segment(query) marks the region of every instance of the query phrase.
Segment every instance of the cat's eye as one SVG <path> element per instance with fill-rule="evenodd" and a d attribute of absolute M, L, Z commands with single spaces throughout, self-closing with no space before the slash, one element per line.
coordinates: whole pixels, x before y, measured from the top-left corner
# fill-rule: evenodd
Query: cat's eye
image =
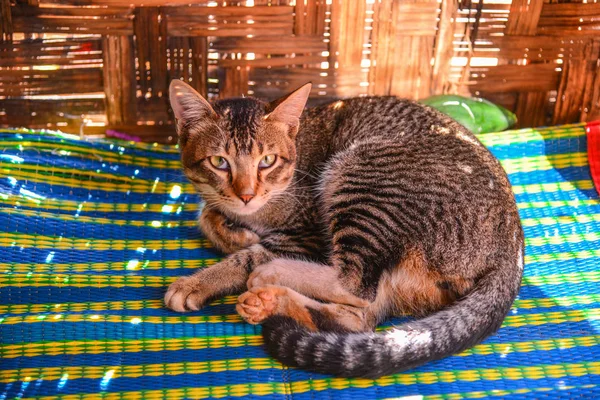
<path fill-rule="evenodd" d="M 271 166 L 275 163 L 277 156 L 272 154 L 271 155 L 267 155 L 262 158 L 259 164 L 259 168 L 267 168 Z"/>
<path fill-rule="evenodd" d="M 221 170 L 227 170 L 229 169 L 229 165 L 225 158 L 220 156 L 210 156 L 209 161 L 214 168 Z"/>

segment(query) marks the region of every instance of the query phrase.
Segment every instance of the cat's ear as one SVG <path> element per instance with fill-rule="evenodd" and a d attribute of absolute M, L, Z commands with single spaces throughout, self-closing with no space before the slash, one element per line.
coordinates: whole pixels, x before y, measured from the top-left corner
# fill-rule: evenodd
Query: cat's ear
<path fill-rule="evenodd" d="M 275 107 L 265 118 L 267 121 L 284 123 L 290 127 L 290 135 L 295 136 L 298 130 L 300 117 L 304 109 L 312 87 L 312 83 L 307 83 L 283 98 L 271 104 Z"/>
<path fill-rule="evenodd" d="M 205 99 L 195 90 L 191 86 L 180 80 L 176 79 L 171 82 L 169 89 L 169 95 L 170 103 L 175 115 L 176 119 L 184 123 L 192 119 L 196 120 L 211 117 L 215 118 L 217 115 L 207 100 Z"/>

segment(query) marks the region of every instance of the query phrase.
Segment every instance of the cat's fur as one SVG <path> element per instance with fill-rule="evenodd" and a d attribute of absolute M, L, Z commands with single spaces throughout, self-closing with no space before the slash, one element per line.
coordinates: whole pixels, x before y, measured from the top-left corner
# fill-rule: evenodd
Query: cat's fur
<path fill-rule="evenodd" d="M 207 203 L 199 224 L 214 245 L 231 254 L 219 263 L 173 283 L 164 298 L 167 305 L 176 311 L 197 310 L 214 297 L 243 291 L 236 310 L 250 323 L 262 323 L 268 352 L 286 364 L 335 375 L 373 377 L 397 372 L 465 350 L 498 329 L 518 292 L 523 272 L 523 234 L 511 186 L 500 164 L 474 136 L 462 126 L 433 109 L 409 101 L 390 97 L 353 98 L 302 111 L 311 88 L 307 84 L 283 99 L 270 105 L 253 98 L 223 100 L 212 106 L 185 83 L 174 81 L 171 86 L 171 103 L 177 118 L 184 171 Z M 372 329 L 387 317 L 405 313 L 425 317 L 379 334 Z M 228 158 L 230 171 L 215 170 L 207 160 L 214 155 Z M 280 157 L 270 169 L 256 169 L 261 157 L 274 153 Z M 247 205 L 239 196 L 255 196 Z"/>

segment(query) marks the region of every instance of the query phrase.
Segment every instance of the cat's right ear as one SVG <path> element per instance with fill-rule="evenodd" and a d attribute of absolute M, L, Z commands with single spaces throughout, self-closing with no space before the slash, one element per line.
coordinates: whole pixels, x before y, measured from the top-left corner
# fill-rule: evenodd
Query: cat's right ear
<path fill-rule="evenodd" d="M 201 96 L 197 91 L 183 81 L 176 79 L 171 82 L 169 89 L 169 97 L 171 106 L 177 120 L 184 124 L 188 121 L 193 120 L 201 120 L 209 117 L 216 118 L 217 115 L 208 101 Z"/>

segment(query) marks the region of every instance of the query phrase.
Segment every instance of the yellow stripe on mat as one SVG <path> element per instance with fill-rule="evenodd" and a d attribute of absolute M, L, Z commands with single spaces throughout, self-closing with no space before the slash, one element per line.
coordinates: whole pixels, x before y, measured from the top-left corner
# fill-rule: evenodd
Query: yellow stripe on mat
<path fill-rule="evenodd" d="M 22 380 L 33 379 L 56 380 L 61 378 L 67 373 L 69 380 L 83 378 L 94 379 L 101 378 L 108 372 L 112 370 L 112 377 L 117 378 L 121 377 L 132 378 L 143 376 L 162 376 L 166 374 L 174 376 L 186 373 L 199 374 L 209 372 L 239 371 L 249 369 L 265 369 L 269 368 L 282 369 L 282 364 L 270 358 L 243 358 L 237 359 L 210 361 L 148 364 L 140 365 L 112 366 L 71 366 L 40 368 L 29 368 L 18 370 L 8 370 L 3 372 L 0 382 L 7 383 Z M 558 349 L 564 350 L 579 347 L 592 347 L 600 344 L 600 335 L 561 339 L 552 339 L 494 344 L 480 344 L 465 352 L 455 355 L 461 357 L 477 355 L 524 353 L 535 351 L 550 351 Z"/>
<path fill-rule="evenodd" d="M 111 151 L 103 150 L 97 147 L 92 147 L 78 146 L 66 143 L 60 143 L 60 150 L 56 149 L 57 144 L 53 142 L 12 141 L 7 140 L 2 142 L 3 147 L 19 146 L 21 151 L 29 149 L 40 151 L 58 152 L 57 156 L 68 156 L 88 159 L 96 161 L 116 163 L 126 165 L 132 165 L 138 167 L 148 167 L 166 169 L 175 169 L 179 170 L 182 168 L 180 160 L 176 159 L 175 160 L 160 158 L 161 154 L 152 156 L 121 154 L 117 153 L 119 145 L 115 145 L 116 151 Z"/>
<path fill-rule="evenodd" d="M 207 248 L 213 248 L 212 244 L 207 240 L 191 240 L 187 239 L 171 240 L 127 240 L 121 239 L 117 240 L 105 239 L 56 237 L 41 235 L 31 235 L 16 233 L 4 233 L 0 239 L 0 247 L 17 247 L 60 250 L 133 250 L 140 248 L 155 250 L 171 250 Z M 595 242 L 600 240 L 600 232 L 593 232 L 584 234 L 580 233 L 565 235 L 560 235 L 549 237 L 534 237 L 525 239 L 525 244 L 529 246 L 558 245 L 568 243 Z M 161 221 L 155 221 L 156 225 L 163 225 Z"/>
<path fill-rule="evenodd" d="M 0 313 L 20 314 L 27 313 L 45 313 L 50 312 L 55 313 L 70 312 L 93 311 L 116 311 L 121 310 L 164 309 L 164 304 L 161 298 L 151 300 L 110 301 L 102 302 L 64 303 L 30 304 L 20 304 L 0 305 Z M 215 301 L 209 304 L 212 306 L 223 304 L 235 304 L 237 301 L 237 296 L 226 296 L 221 299 Z"/>
<path fill-rule="evenodd" d="M 185 349 L 197 350 L 211 348 L 254 346 L 262 345 L 262 337 L 258 335 L 245 335 L 239 336 L 192 337 L 178 338 L 148 339 L 120 340 L 84 340 L 62 341 L 33 342 L 20 344 L 0 345 L 0 355 L 4 358 L 27 357 L 61 355 L 98 354 L 148 351 L 152 352 L 163 351 L 173 351 Z"/>
<path fill-rule="evenodd" d="M 0 314 L 22 314 L 55 313 L 94 311 L 98 312 L 105 311 L 133 310 L 150 309 L 156 310 L 165 308 L 162 299 L 155 299 L 151 300 L 110 301 L 102 302 L 64 303 L 18 304 L 0 305 Z M 514 303 L 514 308 L 519 309 L 549 308 L 559 306 L 588 305 L 600 302 L 600 294 L 592 294 L 588 295 L 584 295 L 527 299 L 517 299 Z M 215 306 L 223 304 L 236 304 L 237 300 L 237 296 L 226 296 L 209 304 Z"/>
<path fill-rule="evenodd" d="M 128 219 L 113 219 L 71 215 L 11 208 L 1 208 L 0 213 L 30 217 L 37 217 L 49 219 L 55 219 L 63 221 L 95 224 L 125 226 L 148 227 L 165 227 L 169 228 L 182 227 L 195 227 L 199 225 L 195 220 L 183 220 L 173 217 L 167 220 L 161 218 L 161 225 L 157 226 L 156 221 Z M 526 218 L 521 220 L 523 226 L 528 227 L 532 227 L 541 225 L 546 226 L 580 223 L 600 222 L 600 214 L 582 214 L 570 216 L 531 218 Z M 183 210 L 182 204 L 164 204 L 159 211 L 166 216 L 170 216 Z"/>
<path fill-rule="evenodd" d="M 432 395 L 427 395 L 419 397 L 419 400 L 456 400 L 476 398 L 505 397 L 512 395 L 535 393 L 540 393 L 541 396 L 548 397 L 543 392 L 553 392 L 557 390 L 557 386 L 553 387 L 541 387 L 531 388 L 509 389 L 493 389 L 489 391 L 480 391 L 457 393 L 451 393 Z M 587 385 L 564 385 L 559 387 L 560 391 L 565 391 L 579 389 L 592 389 L 598 386 L 594 384 L 589 384 Z M 384 399 L 387 400 L 393 400 L 391 399 Z M 398 398 L 393 399 L 398 400 Z"/>
<path fill-rule="evenodd" d="M 537 254 L 525 255 L 525 264 L 536 262 L 545 262 L 558 261 L 579 260 L 600 257 L 600 249 L 596 250 L 592 249 L 593 250 L 585 250 L 568 252 Z"/>
<path fill-rule="evenodd" d="M 220 386 L 170 389 L 117 392 L 111 392 L 103 393 L 103 400 L 121 400 L 125 398 L 129 400 L 169 398 L 192 398 L 201 399 L 206 398 L 239 397 L 249 395 L 287 394 L 289 395 L 310 392 L 317 392 L 330 389 L 365 388 L 378 386 L 448 383 L 459 381 L 473 382 L 480 381 L 495 381 L 501 379 L 513 380 L 575 377 L 600 374 L 600 362 L 583 362 L 566 364 L 551 364 L 523 367 L 502 367 L 483 369 L 406 373 L 388 376 L 376 380 L 364 379 L 351 379 L 341 378 L 315 379 L 282 383 L 263 383 L 235 384 Z M 97 399 L 97 394 L 77 394 L 61 396 L 62 400 L 78 400 Z M 55 397 L 35 397 L 39 400 L 49 400 Z"/>
<path fill-rule="evenodd" d="M 10 325 L 24 323 L 28 324 L 37 323 L 58 323 L 67 322 L 71 323 L 86 322 L 117 323 L 123 323 L 138 324 L 142 323 L 153 324 L 178 324 L 182 323 L 191 324 L 220 323 L 242 323 L 243 321 L 238 314 L 215 315 L 203 316 L 188 316 L 184 315 L 178 316 L 136 316 L 110 315 L 104 314 L 100 315 L 96 314 L 64 314 L 59 313 L 48 315 L 8 317 L 0 318 L 2 325 Z"/>
<path fill-rule="evenodd" d="M 30 217 L 38 217 L 48 219 L 56 219 L 61 221 L 108 225 L 144 227 L 161 228 L 194 227 L 198 226 L 198 222 L 193 220 L 169 219 L 162 219 L 159 221 L 155 221 L 128 219 L 112 219 L 95 217 L 79 216 L 64 214 L 51 213 L 39 211 L 23 210 L 11 208 L 0 209 L 0 213 Z M 166 217 L 177 212 L 180 206 L 176 205 L 165 205 L 160 209 Z"/>
<path fill-rule="evenodd" d="M 162 208 L 164 204 L 111 203 L 74 201 L 58 199 L 45 199 L 34 202 L 20 195 L 6 195 L 6 198 L 0 196 L 0 204 L 13 207 L 17 207 L 23 205 L 39 208 L 46 210 L 52 210 L 90 212 L 162 212 Z M 600 205 L 600 199 L 577 199 L 573 200 L 564 200 L 521 202 L 517 203 L 518 209 L 545 208 L 570 207 L 584 207 Z M 197 203 L 174 203 L 174 207 L 182 206 L 184 211 L 198 211 L 199 207 Z"/>
<path fill-rule="evenodd" d="M 178 324 L 182 323 L 191 324 L 222 323 L 242 323 L 241 318 L 236 314 L 208 316 L 180 316 L 168 317 L 146 316 L 133 316 L 85 314 L 70 314 L 64 315 L 59 313 L 52 315 L 24 316 L 0 318 L 0 322 L 7 325 L 24 323 L 28 324 L 33 323 L 79 322 L 122 323 L 139 324 L 143 323 L 158 324 Z M 528 326 L 534 326 L 596 320 L 600 319 L 600 309 L 595 308 L 583 310 L 571 310 L 532 314 L 512 315 L 507 316 L 503 323 L 502 328 Z M 20 348 L 35 344 L 41 345 L 45 342 L 34 342 L 26 345 L 17 344 L 0 347 L 2 352 L 6 351 L 13 352 Z M 22 351 L 35 353 L 39 349 L 28 347 Z M 386 331 L 387 327 L 381 327 L 377 329 Z M 88 341 L 77 341 L 83 345 Z M 131 343 L 130 340 L 123 343 Z M 34 356 L 37 354 L 29 355 L 24 356 Z M 73 354 L 69 352 L 64 354 Z"/>
<path fill-rule="evenodd" d="M 132 268 L 128 259 L 120 262 L 80 263 L 0 263 L 0 270 L 9 271 L 16 274 L 39 273 L 63 273 L 67 274 L 74 273 L 115 271 L 144 270 L 175 269 L 195 269 L 216 264 L 222 258 L 203 258 L 201 259 L 183 259 L 139 262 Z M 525 255 L 525 264 L 558 261 L 584 260 L 594 258 L 600 258 L 600 250 L 580 250 L 582 251 Z"/>
<path fill-rule="evenodd" d="M 541 225 L 544 226 L 561 225 L 583 223 L 596 222 L 600 222 L 600 214 L 579 214 L 575 215 L 552 217 L 530 218 L 525 218 L 521 220 L 523 227 L 532 227 Z"/>
<path fill-rule="evenodd" d="M 39 287 L 43 286 L 62 287 L 66 286 L 71 287 L 95 287 L 99 288 L 106 287 L 156 287 L 163 288 L 175 281 L 177 277 L 148 276 L 112 275 L 81 275 L 59 274 L 28 274 L 26 275 L 16 275 L 10 276 L 4 275 L 0 275 L 0 286 L 6 287 L 10 286 L 25 287 Z"/>
<path fill-rule="evenodd" d="M 106 287 L 165 287 L 177 279 L 177 277 L 173 277 L 126 275 L 95 275 L 45 274 L 28 274 L 24 275 L 0 275 L 0 286 L 37 287 L 47 286 L 58 287 L 95 287 L 99 288 Z M 600 281 L 600 271 L 591 271 L 589 272 L 578 272 L 524 277 L 522 285 L 540 286 L 543 285 L 557 285 L 568 283 L 596 282 Z"/>
<path fill-rule="evenodd" d="M 129 177 L 107 173 L 99 173 L 82 170 L 80 171 L 66 168 L 52 167 L 44 168 L 44 173 L 40 173 L 38 165 L 33 171 L 28 171 L 21 165 L 20 169 L 8 168 L 3 168 L 0 164 L 0 176 L 10 176 L 18 180 L 25 180 L 29 183 L 35 183 L 54 184 L 68 187 L 92 190 L 102 190 L 111 192 L 134 193 L 141 193 L 146 194 L 151 193 L 166 194 L 171 192 L 173 185 L 179 185 L 182 189 L 182 193 L 191 194 L 195 193 L 193 186 L 188 183 L 181 183 L 163 182 L 156 178 L 155 180 L 133 179 Z M 76 175 L 82 176 L 79 178 L 71 178 L 65 177 Z M 64 176 L 54 174 L 64 174 Z"/>
<path fill-rule="evenodd" d="M 221 258 L 203 258 L 199 259 L 181 260 L 143 261 L 136 262 L 132 265 L 129 260 L 118 262 L 94 263 L 78 263 L 70 264 L 38 263 L 34 264 L 24 263 L 0 263 L 0 270 L 9 271 L 12 273 L 71 273 L 94 272 L 144 270 L 177 269 L 181 268 L 190 269 L 196 269 L 216 264 Z"/>
<path fill-rule="evenodd" d="M 108 173 L 85 170 L 74 170 L 69 168 L 55 167 L 44 168 L 44 174 L 40 173 L 39 166 L 20 165 L 19 169 L 14 169 L 11 163 L 9 168 L 3 168 L 0 162 L 0 173 L 11 176 L 17 179 L 24 179 L 33 183 L 52 183 L 64 186 L 82 188 L 93 190 L 106 190 L 114 192 L 155 193 L 169 193 L 174 183 L 164 182 L 157 180 L 134 179 L 130 177 Z M 514 194 L 566 191 L 581 190 L 594 188 L 591 180 L 581 180 L 581 181 L 520 185 L 513 185 Z M 176 183 L 183 188 L 184 193 L 194 193 L 193 185 L 187 183 Z M 78 175 L 82 178 L 68 178 L 68 176 Z M 109 179 L 115 182 L 105 182 Z M 509 162 L 508 168 L 512 168 Z"/>
<path fill-rule="evenodd" d="M 162 212 L 165 204 L 129 203 L 108 203 L 64 200 L 54 199 L 44 199 L 34 202 L 29 199 L 22 196 L 7 195 L 6 199 L 0 196 L 0 204 L 16 207 L 23 205 L 30 207 L 36 207 L 45 210 L 52 210 L 88 212 Z M 181 206 L 183 211 L 198 211 L 199 207 L 198 203 L 175 203 L 173 205 L 176 209 Z"/>
<path fill-rule="evenodd" d="M 212 244 L 207 240 L 191 240 L 187 239 L 171 240 L 124 240 L 71 238 L 47 236 L 43 235 L 30 235 L 14 233 L 4 233 L 0 239 L 0 247 L 12 247 L 14 246 L 28 248 L 63 250 L 135 250 L 139 248 L 145 248 L 151 250 L 178 250 L 182 249 L 195 250 L 201 248 L 213 248 Z"/>
<path fill-rule="evenodd" d="M 556 169 L 561 169 L 571 167 L 582 167 L 588 165 L 588 158 L 586 153 L 580 152 L 575 153 L 570 153 L 547 155 L 534 156 L 515 158 L 509 158 L 501 159 L 500 161 L 507 174 L 541 171 Z"/>
<path fill-rule="evenodd" d="M 149 167 L 158 169 L 173 170 L 173 172 L 178 172 L 183 168 L 180 160 L 170 160 L 154 157 L 124 154 L 117 154 L 113 152 L 65 144 L 61 144 L 61 155 L 77 156 L 83 158 L 95 161 L 140 167 Z M 587 154 L 582 152 L 576 152 L 572 153 L 555 154 L 513 158 L 502 158 L 501 162 L 507 173 L 525 172 L 583 166 L 588 165 L 588 161 Z M 4 147 L 15 146 L 22 146 L 22 150 L 31 149 L 38 151 L 48 150 L 56 151 L 56 143 L 3 141 Z M 30 164 L 19 164 L 25 166 Z"/>
<path fill-rule="evenodd" d="M 518 202 L 517 205 L 519 209 L 544 208 L 572 207 L 584 207 L 600 205 L 600 199 L 576 199 L 574 200 L 556 200 L 548 201 Z"/>
<path fill-rule="evenodd" d="M 59 313 L 52 315 L 24 316 L 0 318 L 3 324 L 35 323 L 44 322 L 92 322 L 115 323 L 130 323 L 137 324 L 141 323 L 160 324 L 177 324 L 181 323 L 192 324 L 215 323 L 242 323 L 241 319 L 237 314 L 225 315 L 203 316 L 175 316 L 171 317 L 147 316 L 136 316 L 76 314 L 70 314 L 64 315 Z M 591 308 L 593 309 L 559 311 L 553 312 L 516 315 L 510 315 L 505 318 L 502 326 L 507 327 L 536 326 L 550 324 L 559 324 L 567 322 L 577 322 L 587 320 L 596 320 L 600 319 L 600 308 Z"/>
<path fill-rule="evenodd" d="M 564 192 L 568 191 L 585 190 L 593 189 L 594 187 L 592 180 L 578 180 L 580 181 L 561 182 L 537 184 L 517 185 L 512 186 L 514 193 L 518 195 L 526 193 L 529 194 L 544 193 Z"/>
<path fill-rule="evenodd" d="M 33 368 L 27 368 L 19 370 L 5 370 L 0 377 L 0 382 L 7 383 L 23 380 L 36 380 L 40 378 L 47 380 L 54 380 L 61 379 L 66 373 L 69 380 L 84 378 L 93 379 L 101 378 L 108 372 L 112 370 L 112 378 L 122 377 L 135 378 L 143 376 L 162 376 L 166 374 L 174 376 L 186 373 L 199 374 L 209 372 L 240 371 L 249 369 L 260 370 L 271 368 L 282 369 L 281 364 L 270 358 L 246 358 L 244 359 L 216 360 L 212 361 L 152 364 L 116 366 L 76 366 Z"/>

